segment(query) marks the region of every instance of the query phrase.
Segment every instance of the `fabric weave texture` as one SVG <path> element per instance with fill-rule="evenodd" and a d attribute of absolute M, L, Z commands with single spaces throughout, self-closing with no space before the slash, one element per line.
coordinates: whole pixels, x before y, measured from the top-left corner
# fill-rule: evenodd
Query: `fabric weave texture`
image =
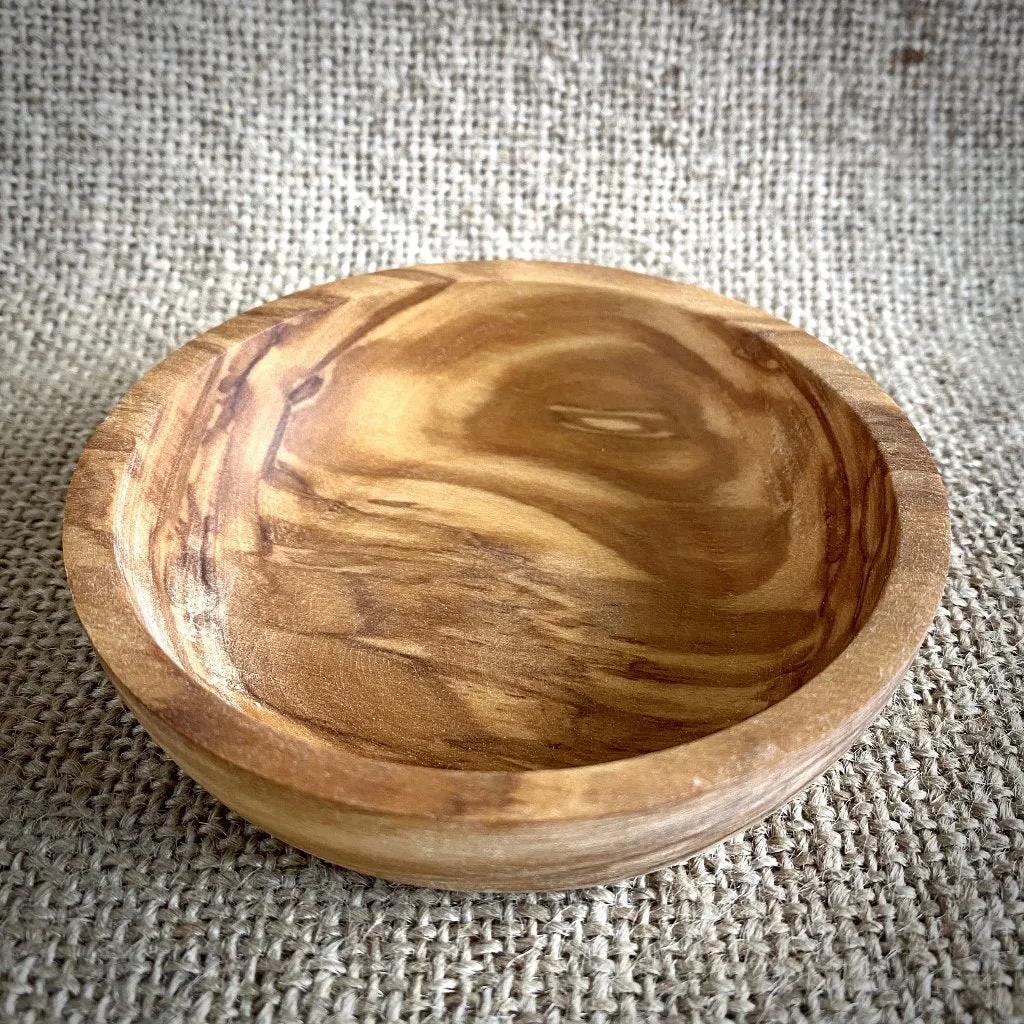
<path fill-rule="evenodd" d="M 1024 672 L 1024 415 L 1024 7 L 1019 3 L 452 3 L 150 3 L 137 0 L 52 5 L 15 0 L 0 11 L 0 1021 L 26 1022 L 339 1022 L 958 1021 L 1024 1020 Z M 688 863 L 616 885 L 555 894 L 459 895 L 394 885 L 323 864 L 250 827 L 189 780 L 146 737 L 102 673 L 71 607 L 60 558 L 64 487 L 91 429 L 144 370 L 199 331 L 282 293 L 352 273 L 415 262 L 510 256 L 604 263 L 694 282 L 765 308 L 829 342 L 873 375 L 905 408 L 931 448 L 949 489 L 954 541 L 950 581 L 931 635 L 883 717 L 837 766 L 771 818 Z"/>

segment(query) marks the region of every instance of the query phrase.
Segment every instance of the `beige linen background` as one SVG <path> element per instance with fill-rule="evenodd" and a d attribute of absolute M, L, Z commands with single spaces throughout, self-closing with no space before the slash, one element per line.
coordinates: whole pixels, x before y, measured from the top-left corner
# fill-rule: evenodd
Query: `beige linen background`
<path fill-rule="evenodd" d="M 965 1021 L 1024 1020 L 1024 774 L 1022 768 L 1024 241 L 1024 8 L 1018 3 L 449 3 L 16 3 L 0 10 L 0 950 L 0 1019 L 22 1022 L 337 1022 Z M 88 432 L 143 370 L 198 331 L 283 292 L 353 272 L 416 261 L 513 256 L 600 262 L 693 281 L 761 306 L 811 331 L 865 367 L 905 406 L 935 454 L 950 491 L 955 541 L 950 583 L 932 634 L 885 716 L 840 764 L 766 823 L 686 864 L 614 886 L 527 896 L 454 895 L 387 884 L 314 861 L 245 824 L 179 773 L 144 736 L 101 673 L 66 594 L 58 544 L 64 487 Z"/>

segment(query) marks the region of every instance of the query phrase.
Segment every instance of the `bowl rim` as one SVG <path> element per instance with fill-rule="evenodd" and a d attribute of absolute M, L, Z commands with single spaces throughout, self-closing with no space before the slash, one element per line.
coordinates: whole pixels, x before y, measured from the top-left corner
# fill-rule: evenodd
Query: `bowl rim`
<path fill-rule="evenodd" d="M 948 572 L 950 540 L 949 508 L 938 469 L 908 417 L 874 380 L 838 352 L 792 325 L 752 306 L 691 285 L 636 272 L 587 264 L 524 260 L 487 260 L 417 265 L 339 279 L 249 310 L 192 339 L 152 368 L 131 387 L 90 437 L 71 479 L 65 504 L 63 543 L 65 567 L 75 607 L 100 660 L 129 705 L 155 717 L 187 744 L 254 777 L 336 806 L 401 817 L 516 823 L 584 820 L 642 813 L 689 803 L 699 805 L 719 790 L 733 790 L 813 763 L 820 773 L 854 742 L 881 709 L 916 654 L 935 616 Z M 799 363 L 866 426 L 888 468 L 894 492 L 898 531 L 894 561 L 875 608 L 842 653 L 788 697 L 726 729 L 676 746 L 606 762 L 570 767 L 493 771 L 434 768 L 375 759 L 339 748 L 317 734 L 294 729 L 292 720 L 275 712 L 257 717 L 181 670 L 149 633 L 130 600 L 118 566 L 113 518 L 116 493 L 136 458 L 136 444 L 145 440 L 160 407 L 159 397 L 183 386 L 219 350 L 208 343 L 213 335 L 239 342 L 308 310 L 335 304 L 349 282 L 374 275 L 447 274 L 469 280 L 493 277 L 535 282 L 582 283 L 647 294 L 721 317 L 757 333 Z M 96 480 L 106 480 L 104 520 L 111 528 L 96 529 Z M 93 456 L 103 461 L 102 477 L 86 469 Z M 113 442 L 115 433 L 130 431 L 136 443 Z"/>

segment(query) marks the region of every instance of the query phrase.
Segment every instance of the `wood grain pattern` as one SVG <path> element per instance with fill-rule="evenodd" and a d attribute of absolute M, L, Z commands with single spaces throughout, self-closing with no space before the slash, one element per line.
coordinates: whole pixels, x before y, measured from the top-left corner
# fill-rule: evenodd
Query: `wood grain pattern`
<path fill-rule="evenodd" d="M 709 845 L 770 809 L 840 753 L 881 705 L 929 625 L 948 562 L 948 510 L 934 465 L 904 415 L 867 377 L 818 342 L 758 311 L 686 286 L 602 268 L 511 262 L 413 268 L 340 281 L 255 310 L 193 341 L 141 380 L 91 439 L 69 492 L 64 551 L 76 604 L 108 670 L 150 731 L 188 770 L 234 807 L 292 842 L 344 864 L 429 884 L 502 888 L 583 883 L 622 875 Z M 630 821 L 629 836 L 608 833 L 609 817 Z M 438 850 L 439 834 L 458 839 L 461 854 Z"/>

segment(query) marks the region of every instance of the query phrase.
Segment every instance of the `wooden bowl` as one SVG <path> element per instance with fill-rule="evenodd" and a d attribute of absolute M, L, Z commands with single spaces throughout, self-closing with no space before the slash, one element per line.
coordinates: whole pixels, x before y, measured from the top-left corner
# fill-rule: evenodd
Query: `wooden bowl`
<path fill-rule="evenodd" d="M 185 770 L 240 814 L 305 851 L 368 873 L 443 888 L 519 890 L 576 886 L 638 874 L 705 849 L 775 809 L 840 756 L 876 716 L 917 650 L 937 607 L 948 564 L 948 506 L 934 463 L 904 413 L 864 374 L 825 345 L 765 313 L 686 285 L 596 266 L 486 261 L 395 270 L 316 287 L 244 314 L 188 343 L 136 383 L 90 440 L 70 485 L 63 537 L 68 577 L 81 618 L 112 679 L 151 735 Z"/>

